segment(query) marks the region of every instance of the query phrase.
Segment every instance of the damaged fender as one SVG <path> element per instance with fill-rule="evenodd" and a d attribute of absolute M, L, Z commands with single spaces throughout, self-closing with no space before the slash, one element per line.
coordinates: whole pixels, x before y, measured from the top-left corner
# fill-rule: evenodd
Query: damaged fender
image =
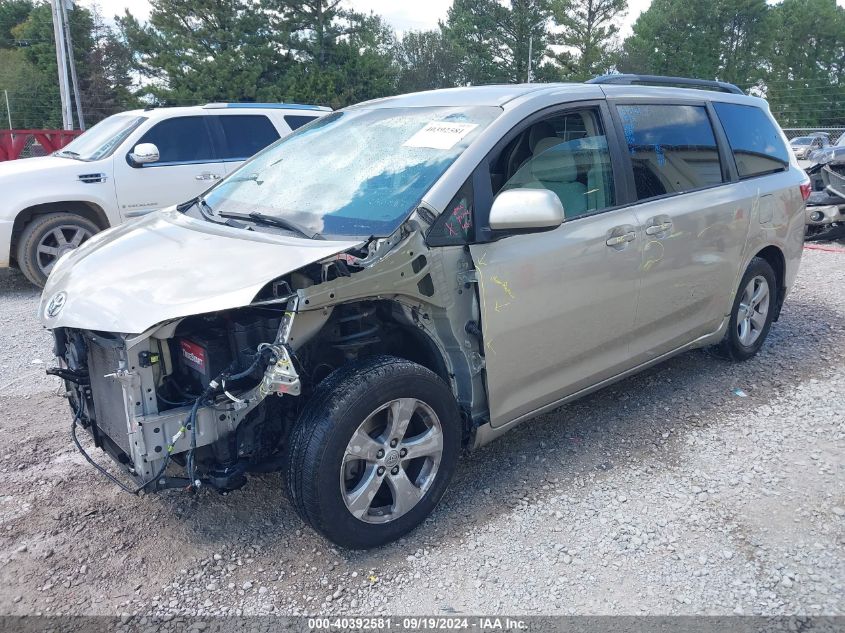
<path fill-rule="evenodd" d="M 39 318 L 46 328 L 68 327 L 109 332 L 139 333 L 168 320 L 249 305 L 261 288 L 273 279 L 309 264 L 356 246 L 360 242 L 301 239 L 278 234 L 251 231 L 189 218 L 172 209 L 158 212 L 99 234 L 58 262 L 45 287 L 39 309 Z"/>

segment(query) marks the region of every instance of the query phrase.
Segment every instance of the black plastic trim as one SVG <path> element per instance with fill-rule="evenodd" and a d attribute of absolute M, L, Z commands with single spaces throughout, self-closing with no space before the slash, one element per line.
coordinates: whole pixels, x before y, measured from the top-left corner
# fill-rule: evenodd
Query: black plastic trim
<path fill-rule="evenodd" d="M 673 87 L 706 88 L 726 93 L 745 95 L 743 91 L 734 84 L 719 81 L 669 76 L 630 74 L 611 74 L 597 77 L 585 82 L 590 84 L 619 85 L 652 85 Z"/>

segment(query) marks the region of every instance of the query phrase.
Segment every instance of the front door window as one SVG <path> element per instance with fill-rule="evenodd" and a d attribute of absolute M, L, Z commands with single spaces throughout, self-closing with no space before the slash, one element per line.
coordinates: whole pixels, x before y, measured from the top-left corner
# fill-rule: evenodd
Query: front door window
<path fill-rule="evenodd" d="M 500 190 L 540 188 L 551 190 L 560 198 L 567 220 L 594 213 L 615 205 L 613 177 L 607 140 L 597 109 L 586 109 L 555 116 L 535 123 L 522 133 L 506 150 L 507 179 Z"/>

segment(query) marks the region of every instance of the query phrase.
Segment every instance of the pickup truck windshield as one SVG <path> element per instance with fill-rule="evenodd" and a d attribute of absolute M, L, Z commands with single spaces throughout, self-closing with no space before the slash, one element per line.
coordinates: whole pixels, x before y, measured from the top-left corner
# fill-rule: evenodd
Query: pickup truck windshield
<path fill-rule="evenodd" d="M 499 107 L 463 107 L 363 108 L 337 112 L 316 120 L 264 150 L 211 190 L 204 198 L 216 215 L 255 213 L 283 218 L 313 235 L 332 236 L 388 236 L 405 220 L 427 191 L 454 161 L 501 112 Z"/>
<path fill-rule="evenodd" d="M 103 120 L 92 127 L 55 154 L 85 161 L 93 161 L 108 157 L 128 136 L 135 129 L 144 121 L 147 117 L 125 114 L 116 114 Z"/>

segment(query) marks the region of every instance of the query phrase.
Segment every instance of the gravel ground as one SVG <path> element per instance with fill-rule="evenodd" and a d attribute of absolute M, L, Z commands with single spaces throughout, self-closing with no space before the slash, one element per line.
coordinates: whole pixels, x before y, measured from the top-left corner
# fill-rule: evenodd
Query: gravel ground
<path fill-rule="evenodd" d="M 0 270 L 0 429 L 6 438 L 0 457 L 0 613 L 166 615 L 344 613 L 439 614 L 474 613 L 565 614 L 844 614 L 845 602 L 845 250 L 806 250 L 798 282 L 760 355 L 745 364 L 728 364 L 702 351 L 691 352 L 529 423 L 461 461 L 454 483 L 433 516 L 409 537 L 373 552 L 338 551 L 301 524 L 284 497 L 278 475 L 253 478 L 245 488 L 225 496 L 206 491 L 193 498 L 178 490 L 135 499 L 114 489 L 75 453 L 68 436 L 70 417 L 54 383 L 40 374 L 50 357 L 50 342 L 33 318 L 38 296 L 19 275 Z"/>

